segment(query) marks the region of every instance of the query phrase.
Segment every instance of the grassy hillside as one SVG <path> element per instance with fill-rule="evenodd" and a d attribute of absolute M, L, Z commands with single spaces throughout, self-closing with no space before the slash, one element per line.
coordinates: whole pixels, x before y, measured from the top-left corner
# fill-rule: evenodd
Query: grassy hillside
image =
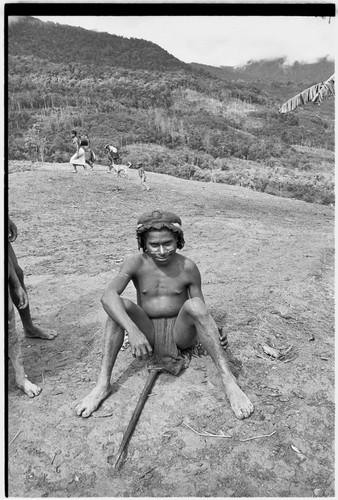
<path fill-rule="evenodd" d="M 323 172 L 318 158 L 313 151 L 323 148 L 334 151 L 334 127 L 333 104 L 330 114 L 324 111 L 331 105 L 325 102 L 322 108 L 309 108 L 286 115 L 280 115 L 277 110 L 282 101 L 284 84 L 277 82 L 267 86 L 259 82 L 230 81 L 219 75 L 182 63 L 153 43 L 39 21 L 31 18 L 22 18 L 10 26 L 8 44 L 8 106 L 9 159 L 57 162 L 67 162 L 74 150 L 70 142 L 70 131 L 74 128 L 89 135 L 98 163 L 105 163 L 103 148 L 107 142 L 120 146 L 124 161 L 128 161 L 130 151 L 138 149 L 140 156 L 147 157 L 146 169 L 188 178 L 242 185 L 281 196 L 289 196 L 320 203 L 334 202 L 333 181 L 334 158 L 330 155 Z M 155 153 L 158 146 L 165 154 Z M 311 156 L 306 148 L 312 148 Z"/>

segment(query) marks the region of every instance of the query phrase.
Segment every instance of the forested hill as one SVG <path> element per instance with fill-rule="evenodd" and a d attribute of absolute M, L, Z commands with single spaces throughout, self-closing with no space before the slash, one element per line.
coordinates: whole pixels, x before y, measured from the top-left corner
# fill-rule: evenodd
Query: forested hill
<path fill-rule="evenodd" d="M 100 66 L 123 67 L 123 68 L 166 71 L 183 69 L 190 72 L 189 65 L 184 63 L 154 43 L 140 39 L 123 37 L 50 22 L 44 22 L 34 18 L 22 16 L 10 23 L 9 30 L 8 54 L 12 56 L 30 56 L 55 63 L 74 63 L 93 64 Z"/>
<path fill-rule="evenodd" d="M 238 184 L 268 193 L 330 204 L 334 199 L 334 100 L 324 101 L 320 107 L 309 104 L 283 116 L 277 111 L 285 100 L 304 89 L 297 81 L 284 82 L 273 79 L 279 76 L 271 69 L 271 82 L 225 77 L 221 69 L 183 63 L 155 44 L 144 40 L 131 39 L 38 20 L 30 17 L 21 17 L 9 25 L 8 48 L 8 159 L 67 163 L 74 152 L 69 133 L 74 129 L 89 136 L 99 164 L 107 163 L 103 145 L 111 143 L 119 147 L 124 162 L 143 161 L 147 170 L 198 180 Z M 313 84 L 330 75 L 319 78 L 313 72 Z"/>

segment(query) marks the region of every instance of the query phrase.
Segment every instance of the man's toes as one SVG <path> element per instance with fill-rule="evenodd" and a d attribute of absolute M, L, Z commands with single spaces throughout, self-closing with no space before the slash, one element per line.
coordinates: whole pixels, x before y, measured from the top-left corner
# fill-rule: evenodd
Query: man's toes
<path fill-rule="evenodd" d="M 76 407 L 76 414 L 85 418 L 89 417 L 91 414 L 91 413 L 87 407 L 81 404 Z"/>
<path fill-rule="evenodd" d="M 41 334 L 45 336 L 43 337 L 49 340 L 51 340 L 55 338 L 56 336 L 57 338 L 58 333 L 53 330 L 48 330 L 50 331 L 44 332 Z"/>
<path fill-rule="evenodd" d="M 253 410 L 254 409 L 252 404 L 250 402 L 250 405 L 245 408 L 241 410 L 241 412 L 243 416 L 242 418 L 247 418 L 252 414 Z"/>
<path fill-rule="evenodd" d="M 28 397 L 33 398 L 41 393 L 41 388 L 37 387 L 35 388 L 31 388 L 26 391 L 25 391 L 28 396 Z"/>
<path fill-rule="evenodd" d="M 244 414 L 241 408 L 234 406 L 232 406 L 232 408 L 236 417 L 236 418 L 241 419 L 245 418 Z"/>
<path fill-rule="evenodd" d="M 84 408 L 82 406 L 78 405 L 75 409 L 77 415 L 80 416 L 81 416 L 81 415 L 84 410 Z"/>

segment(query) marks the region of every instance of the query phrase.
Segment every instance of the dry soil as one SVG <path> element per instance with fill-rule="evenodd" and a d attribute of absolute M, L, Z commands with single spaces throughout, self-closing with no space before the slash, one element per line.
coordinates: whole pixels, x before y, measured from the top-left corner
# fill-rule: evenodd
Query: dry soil
<path fill-rule="evenodd" d="M 148 174 L 149 192 L 141 191 L 136 170 L 131 172 L 131 180 L 119 178 L 100 167 L 86 176 L 82 170 L 76 176 L 67 164 L 11 162 L 9 170 L 9 213 L 18 226 L 19 234 L 14 246 L 25 275 L 34 321 L 38 326 L 58 331 L 58 337 L 52 341 L 23 339 L 24 363 L 29 378 L 43 387 L 41 395 L 31 400 L 15 386 L 13 368 L 8 364 L 8 491 L 10 496 L 31 497 L 291 497 L 334 496 L 334 208 L 276 197 L 236 186 L 189 181 L 158 174 Z M 99 368 L 105 315 L 99 297 L 125 257 L 137 251 L 135 232 L 137 218 L 144 211 L 154 208 L 172 209 L 182 216 L 186 245 L 182 252 L 196 262 L 202 274 L 204 295 L 215 319 L 228 333 L 230 343 L 229 356 L 239 383 L 255 405 L 255 413 L 247 420 L 237 420 L 231 410 L 210 357 L 193 357 L 189 368 L 177 377 L 162 373 L 149 396 L 129 445 L 125 462 L 119 470 L 114 470 L 110 462 L 116 452 L 147 377 L 145 362 L 134 360 L 128 348 L 120 353 L 112 376 L 113 392 L 89 419 L 75 416 L 75 404 L 94 387 Z M 267 345 L 280 349 L 291 348 L 292 356 L 285 360 L 271 358 L 262 349 Z M 124 296 L 135 298 L 134 289 L 128 286 Z M 208 432 L 218 437 L 200 436 Z"/>

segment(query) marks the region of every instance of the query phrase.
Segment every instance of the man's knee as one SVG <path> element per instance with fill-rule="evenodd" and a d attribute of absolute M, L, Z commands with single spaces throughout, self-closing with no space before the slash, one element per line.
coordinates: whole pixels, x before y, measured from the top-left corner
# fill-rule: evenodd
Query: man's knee
<path fill-rule="evenodd" d="M 193 297 L 195 298 L 188 299 L 185 304 L 184 306 L 187 313 L 190 314 L 193 318 L 198 319 L 209 316 L 209 312 L 203 300 L 198 297 Z"/>
<path fill-rule="evenodd" d="M 128 299 L 124 298 L 122 298 L 122 301 L 125 309 L 128 314 L 132 312 L 135 306 L 135 303 L 132 301 Z"/>
<path fill-rule="evenodd" d="M 135 305 L 131 300 L 123 298 L 121 298 L 124 308 L 128 315 L 130 315 L 132 312 Z M 112 325 L 110 326 L 117 325 L 119 324 L 108 315 L 107 320 L 107 325 Z"/>

